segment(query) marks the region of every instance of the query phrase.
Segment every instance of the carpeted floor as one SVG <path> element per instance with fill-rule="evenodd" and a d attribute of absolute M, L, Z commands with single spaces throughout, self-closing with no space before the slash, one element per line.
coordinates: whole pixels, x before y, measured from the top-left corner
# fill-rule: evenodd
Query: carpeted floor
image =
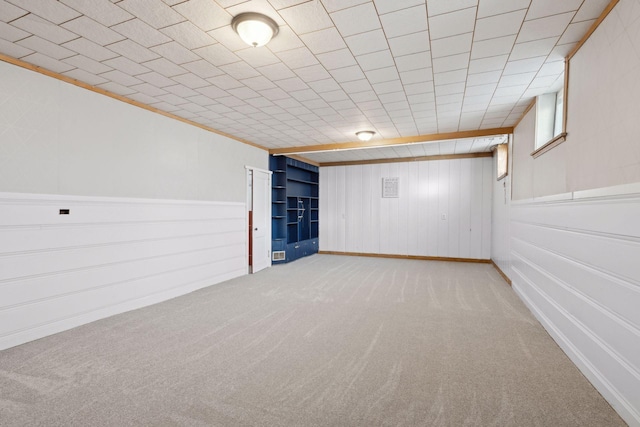
<path fill-rule="evenodd" d="M 110 318 L 0 352 L 0 426 L 125 426 L 129 425 L 248 426 L 376 426 L 389 425 L 416 426 L 613 426 L 625 424 L 569 360 L 490 265 L 316 255 L 221 284 L 163 303 Z"/>

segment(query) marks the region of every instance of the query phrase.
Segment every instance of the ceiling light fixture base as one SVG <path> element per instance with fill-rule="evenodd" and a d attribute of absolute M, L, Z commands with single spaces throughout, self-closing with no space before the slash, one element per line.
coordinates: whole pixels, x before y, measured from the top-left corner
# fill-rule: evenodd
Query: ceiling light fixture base
<path fill-rule="evenodd" d="M 375 132 L 374 131 L 370 131 L 366 130 L 368 131 L 362 131 L 356 132 L 356 136 L 357 136 L 359 140 L 364 141 L 368 141 L 374 136 Z"/>

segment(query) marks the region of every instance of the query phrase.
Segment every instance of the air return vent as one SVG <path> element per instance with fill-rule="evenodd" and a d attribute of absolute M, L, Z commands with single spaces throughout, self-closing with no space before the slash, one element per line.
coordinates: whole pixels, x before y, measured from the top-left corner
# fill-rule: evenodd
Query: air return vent
<path fill-rule="evenodd" d="M 272 261 L 284 261 L 285 259 L 285 251 L 276 251 L 272 252 Z"/>

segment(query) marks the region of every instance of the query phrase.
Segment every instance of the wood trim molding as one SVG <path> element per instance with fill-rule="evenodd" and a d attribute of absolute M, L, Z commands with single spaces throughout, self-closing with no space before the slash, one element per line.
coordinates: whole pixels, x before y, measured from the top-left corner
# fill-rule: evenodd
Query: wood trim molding
<path fill-rule="evenodd" d="M 575 55 L 590 37 L 617 4 L 620 0 L 611 0 L 610 2 L 600 15 L 596 21 L 592 25 L 587 32 L 567 56 L 566 59 L 569 60 Z"/>
<path fill-rule="evenodd" d="M 510 278 L 505 274 L 495 262 L 491 259 L 490 262 L 497 271 L 501 276 L 509 285 L 510 286 L 512 286 L 512 282 Z"/>
<path fill-rule="evenodd" d="M 326 162 L 318 164 L 322 167 L 337 166 L 363 165 L 372 164 L 397 163 L 424 161 L 446 160 L 474 158 L 493 157 L 493 152 L 482 152 L 480 153 L 469 153 L 463 154 L 443 155 L 423 156 L 419 157 L 403 158 L 376 159 L 370 160 L 345 161 L 333 162 Z"/>
<path fill-rule="evenodd" d="M 316 166 L 320 167 L 321 165 L 320 163 L 302 156 L 291 154 L 292 155 L 287 155 L 287 157 L 297 160 Z"/>
<path fill-rule="evenodd" d="M 567 132 L 563 132 L 555 137 L 551 140 L 532 152 L 531 155 L 534 159 L 549 151 L 553 148 L 557 146 L 566 141 Z"/>
<path fill-rule="evenodd" d="M 117 100 L 146 110 L 184 123 L 231 139 L 263 150 L 268 151 L 268 148 L 262 146 L 252 142 L 215 129 L 158 109 L 142 103 L 91 85 L 52 71 L 0 53 L 0 61 L 12 64 L 28 70 L 36 72 L 76 86 Z"/>
<path fill-rule="evenodd" d="M 490 264 L 492 261 L 488 259 L 464 258 L 448 257 L 420 256 L 412 255 L 381 254 L 371 253 L 344 252 L 331 251 L 318 251 L 319 254 L 333 255 L 350 256 L 372 257 L 377 258 L 404 259 L 434 261 L 457 262 L 479 263 Z"/>
<path fill-rule="evenodd" d="M 437 134 L 419 135 L 415 136 L 385 139 L 375 139 L 365 142 L 360 141 L 356 142 L 353 141 L 347 142 L 327 144 L 270 149 L 268 153 L 273 154 L 287 155 L 314 152 L 331 151 L 345 149 L 368 148 L 429 142 L 456 139 L 492 136 L 513 133 L 513 127 L 504 127 L 502 128 L 496 128 L 454 132 Z"/>
<path fill-rule="evenodd" d="M 522 115 L 518 120 L 514 126 L 514 129 L 517 128 L 517 127 L 524 118 L 531 110 L 535 106 L 536 102 L 536 98 L 534 97 L 531 102 L 522 114 Z"/>

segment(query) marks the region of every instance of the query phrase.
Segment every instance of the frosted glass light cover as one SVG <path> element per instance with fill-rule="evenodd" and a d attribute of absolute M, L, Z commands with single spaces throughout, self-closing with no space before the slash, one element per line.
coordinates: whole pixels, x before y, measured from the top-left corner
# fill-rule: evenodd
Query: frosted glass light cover
<path fill-rule="evenodd" d="M 361 131 L 356 133 L 357 137 L 362 141 L 369 141 L 373 136 L 375 132 L 371 131 Z"/>
<path fill-rule="evenodd" d="M 238 15 L 232 19 L 232 27 L 239 35 L 244 42 L 251 46 L 256 47 L 262 46 L 268 43 L 278 32 L 278 27 L 275 21 L 268 17 L 257 13 L 249 12 Z"/>

